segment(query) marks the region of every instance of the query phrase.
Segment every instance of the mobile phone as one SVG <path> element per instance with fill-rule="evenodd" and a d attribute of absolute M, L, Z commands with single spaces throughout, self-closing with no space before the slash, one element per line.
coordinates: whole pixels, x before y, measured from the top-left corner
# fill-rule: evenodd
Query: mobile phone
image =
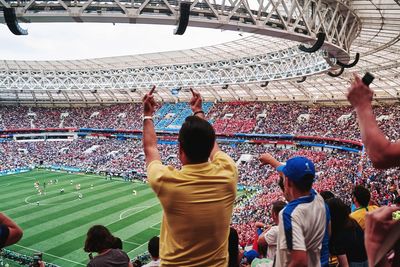
<path fill-rule="evenodd" d="M 400 220 L 400 210 L 398 211 L 396 211 L 392 213 L 392 216 L 393 220 Z"/>
<path fill-rule="evenodd" d="M 368 86 L 371 84 L 374 79 L 374 76 L 368 72 L 363 76 L 362 81 L 363 83 Z"/>

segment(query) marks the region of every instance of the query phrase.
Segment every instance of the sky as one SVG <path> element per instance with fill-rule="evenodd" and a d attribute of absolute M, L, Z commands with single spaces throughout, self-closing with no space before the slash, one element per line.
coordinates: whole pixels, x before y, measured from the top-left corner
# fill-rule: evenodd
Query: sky
<path fill-rule="evenodd" d="M 0 24 L 0 60 L 64 60 L 96 58 L 157 52 L 169 51 L 187 49 L 218 44 L 242 38 L 249 34 L 243 33 L 241 37 L 238 32 L 234 32 L 191 27 L 187 28 L 185 34 L 181 36 L 173 35 L 173 31 L 177 26 L 153 25 L 125 24 L 99 23 L 38 23 L 24 24 L 20 23 L 21 28 L 28 29 L 28 36 L 16 36 L 11 33 L 5 24 Z"/>

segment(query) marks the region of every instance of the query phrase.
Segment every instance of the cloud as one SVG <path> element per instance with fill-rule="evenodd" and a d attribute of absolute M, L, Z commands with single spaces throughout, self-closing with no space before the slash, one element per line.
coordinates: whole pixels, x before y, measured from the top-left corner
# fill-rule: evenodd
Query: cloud
<path fill-rule="evenodd" d="M 242 38 L 237 32 L 224 31 L 200 28 L 188 27 L 185 34 L 182 36 L 173 35 L 174 26 L 148 25 L 129 24 L 93 23 L 34 23 L 30 24 L 20 24 L 24 28 L 28 28 L 29 36 L 16 36 L 12 34 L 4 24 L 0 26 L 0 59 L 13 60 L 54 60 L 77 59 L 117 56 L 187 49 L 198 47 L 218 44 Z"/>

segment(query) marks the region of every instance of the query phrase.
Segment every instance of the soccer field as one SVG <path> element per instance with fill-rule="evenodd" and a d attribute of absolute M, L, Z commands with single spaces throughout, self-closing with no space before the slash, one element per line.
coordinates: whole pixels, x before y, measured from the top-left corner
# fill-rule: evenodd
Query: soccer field
<path fill-rule="evenodd" d="M 43 252 L 43 260 L 62 266 L 85 266 L 88 261 L 88 255 L 83 250 L 87 231 L 92 225 L 99 224 L 107 226 L 115 236 L 120 237 L 123 241 L 123 247 L 131 259 L 147 250 L 147 242 L 153 235 L 159 235 L 162 209 L 156 196 L 148 185 L 141 183 L 124 182 L 118 179 L 108 180 L 101 176 L 72 174 L 39 170 L 35 170 L 30 172 L 0 177 L 0 210 L 17 222 L 25 232 L 22 240 L 16 245 L 12 245 L 9 249 L 29 255 L 37 251 Z M 34 187 L 34 181 L 39 181 L 41 189 L 45 181 L 46 194 L 40 195 Z M 57 184 L 49 184 L 49 180 L 59 179 Z M 78 184 L 82 185 L 79 192 L 74 187 Z M 133 190 L 137 190 L 137 195 L 133 195 Z M 78 196 L 80 192 L 83 196 L 81 200 Z M 65 192 L 59 193 L 63 187 Z"/>

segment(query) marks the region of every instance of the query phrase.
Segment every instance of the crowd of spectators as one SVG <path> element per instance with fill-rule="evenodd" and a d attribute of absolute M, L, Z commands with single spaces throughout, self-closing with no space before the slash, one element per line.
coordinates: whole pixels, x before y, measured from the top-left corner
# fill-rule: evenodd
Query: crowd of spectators
<path fill-rule="evenodd" d="M 40 128 L 92 128 L 103 129 L 107 128 L 118 129 L 141 129 L 141 124 L 140 115 L 141 109 L 141 105 L 137 104 L 120 104 L 120 105 L 88 107 L 62 108 L 29 107 L 23 106 L 4 106 L 0 107 L 0 129 Z"/>
<path fill-rule="evenodd" d="M 290 104 L 283 104 L 255 102 L 226 102 L 206 105 L 209 110 L 207 116 L 214 126 L 216 132 L 228 134 L 240 133 L 290 134 L 339 138 L 351 140 L 361 140 L 355 114 L 350 106 L 330 106 Z M 120 105 L 89 107 L 65 108 L 47 108 L 19 106 L 6 106 L 0 107 L 0 129 L 33 128 L 59 128 L 63 127 L 86 128 L 104 128 L 141 130 L 141 104 L 120 104 Z M 388 106 L 375 106 L 374 110 L 380 127 L 390 140 L 396 140 L 400 138 L 399 128 L 400 124 L 400 107 L 393 105 Z M 181 115 L 190 114 L 190 109 L 180 102 L 176 104 L 166 104 L 168 109 L 161 107 L 160 112 L 156 114 L 156 128 L 164 129 L 179 124 Z M 174 114 L 168 110 L 180 110 Z M 173 105 L 179 105 L 174 109 Z"/>
<path fill-rule="evenodd" d="M 360 154 L 333 150 L 318 150 L 295 147 L 283 147 L 267 145 L 243 143 L 225 144 L 219 146 L 238 164 L 240 195 L 236 200 L 231 225 L 237 230 L 240 244 L 244 247 L 258 241 L 255 232 L 259 221 L 269 226 L 273 223 L 271 218 L 271 206 L 273 202 L 285 199 L 278 185 L 279 176 L 275 170 L 268 166 L 260 166 L 259 155 L 266 152 L 272 153 L 281 163 L 294 156 L 305 156 L 314 162 L 317 174 L 313 188 L 320 192 L 329 190 L 346 205 L 352 204 L 352 190 L 357 183 L 368 188 L 371 193 L 371 201 L 378 205 L 392 204 L 399 193 L 400 173 L 398 169 L 380 170 L 375 169 L 367 158 Z M 77 168 L 84 172 L 146 180 L 146 172 L 144 156 L 141 141 L 136 139 L 119 140 L 115 139 L 78 139 L 71 141 L 25 142 L 0 142 L 0 171 L 29 167 L 41 167 L 64 166 Z M 307 106 L 296 104 L 285 105 L 278 104 L 230 102 L 214 104 L 208 114 L 209 120 L 213 122 L 217 133 L 255 133 L 290 134 L 341 138 L 359 141 L 360 136 L 355 115 L 350 107 Z M 74 108 L 52 108 L 0 107 L 0 129 L 27 128 L 48 128 L 67 127 L 90 128 L 141 129 L 140 111 L 141 106 L 137 104 L 102 107 Z M 391 140 L 399 139 L 400 108 L 395 106 L 381 106 L 374 109 L 380 127 Z M 179 168 L 178 149 L 175 144 L 159 144 L 158 148 L 164 163 Z"/>
<path fill-rule="evenodd" d="M 238 199 L 234 209 L 233 226 L 237 229 L 241 244 L 253 243 L 255 223 L 259 221 L 271 224 L 270 210 L 271 202 L 284 199 L 277 184 L 278 176 L 274 170 L 267 166 L 260 166 L 258 156 L 265 152 L 273 153 L 281 163 L 292 156 L 305 156 L 311 159 L 315 164 L 317 172 L 317 179 L 313 187 L 318 191 L 331 190 L 347 204 L 351 204 L 351 192 L 354 184 L 368 185 L 374 201 L 380 205 L 391 204 L 397 195 L 400 175 L 397 169 L 381 170 L 374 169 L 370 162 L 359 154 L 335 151 L 318 151 L 302 148 L 294 148 L 288 149 L 271 146 L 244 143 L 240 144 L 222 144 L 221 149 L 231 156 L 238 166 L 239 172 L 239 183 L 243 188 L 242 194 Z M 0 171 L 24 167 L 42 166 L 46 167 L 55 166 L 66 166 L 78 168 L 86 172 L 146 180 L 144 156 L 140 140 L 92 139 L 79 139 L 71 142 L 6 142 L 0 143 Z M 177 145 L 159 144 L 160 153 L 164 163 L 179 168 L 180 164 L 177 154 Z"/>

